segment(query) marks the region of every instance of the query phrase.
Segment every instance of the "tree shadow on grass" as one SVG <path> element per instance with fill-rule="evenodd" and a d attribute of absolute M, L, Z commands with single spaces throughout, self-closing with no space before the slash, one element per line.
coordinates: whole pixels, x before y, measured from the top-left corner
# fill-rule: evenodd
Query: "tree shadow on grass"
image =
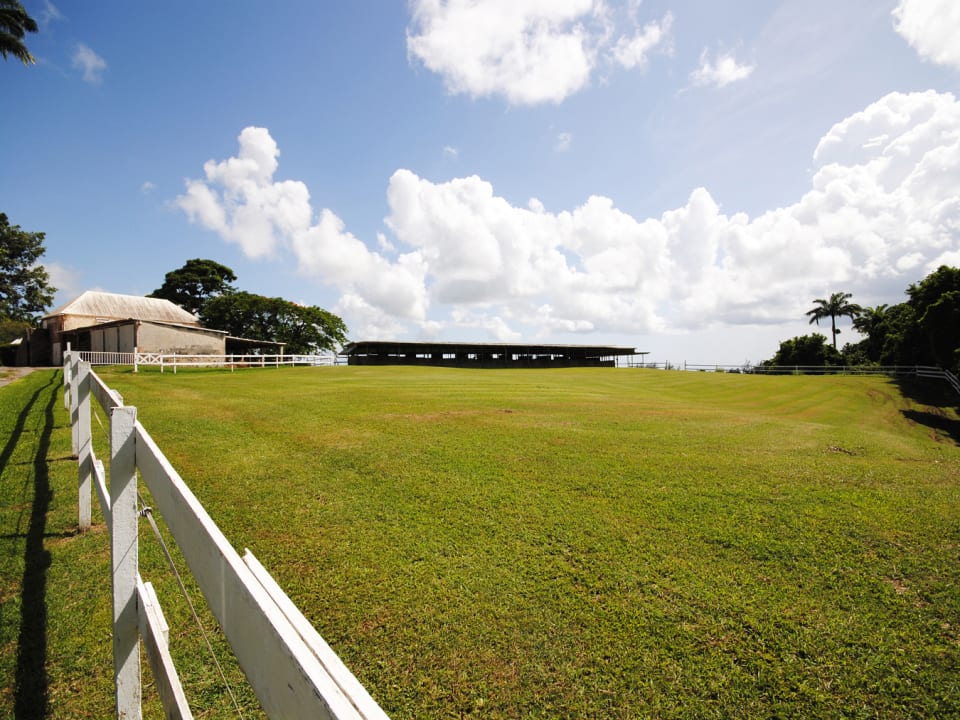
<path fill-rule="evenodd" d="M 48 679 L 46 671 L 47 641 L 47 613 L 46 592 L 47 570 L 50 565 L 50 554 L 44 547 L 47 516 L 52 496 L 47 465 L 50 441 L 54 425 L 54 405 L 58 394 L 52 390 L 58 376 L 54 374 L 47 385 L 38 389 L 26 404 L 19 415 L 9 438 L 0 455 L 0 473 L 6 468 L 16 447 L 21 440 L 34 407 L 47 394 L 49 398 L 44 409 L 43 423 L 38 433 L 32 466 L 34 488 L 29 522 L 25 535 L 17 535 L 25 539 L 24 554 L 24 569 L 21 588 L 21 620 L 19 632 L 15 684 L 14 717 L 18 720 L 32 720 L 46 717 L 48 709 Z"/>
<path fill-rule="evenodd" d="M 934 412 L 914 410 L 905 410 L 901 412 L 906 418 L 916 423 L 926 426 L 935 432 L 934 439 L 939 440 L 945 437 L 950 438 L 955 444 L 960 445 L 960 420 L 945 416 L 938 412 Z"/>
<path fill-rule="evenodd" d="M 904 396 L 925 407 L 901 411 L 904 417 L 916 423 L 926 426 L 935 432 L 937 439 L 947 437 L 960 446 L 960 419 L 957 419 L 957 409 L 960 404 L 960 397 L 947 382 L 938 380 L 903 377 L 897 379 L 897 385 Z"/>
<path fill-rule="evenodd" d="M 940 408 L 960 408 L 960 397 L 947 381 L 930 378 L 920 378 L 907 376 L 896 377 L 896 383 L 902 395 L 924 405 Z"/>

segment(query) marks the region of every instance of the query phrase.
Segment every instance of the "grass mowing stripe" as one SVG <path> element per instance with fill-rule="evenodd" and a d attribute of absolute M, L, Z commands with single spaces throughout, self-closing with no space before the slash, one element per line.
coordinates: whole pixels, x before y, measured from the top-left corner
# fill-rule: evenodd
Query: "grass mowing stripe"
<path fill-rule="evenodd" d="M 242 446 L 211 474 L 198 443 L 182 458 L 228 516 L 229 535 L 267 558 L 285 586 L 392 713 L 405 717 L 476 712 L 503 717 L 784 714 L 821 715 L 861 707 L 906 714 L 956 707 L 947 676 L 957 652 L 943 623 L 904 601 L 907 595 L 922 595 L 942 578 L 918 567 L 904 575 L 914 558 L 896 549 L 905 543 L 951 577 L 929 535 L 950 528 L 957 509 L 955 447 L 930 442 L 927 432 L 902 418 L 897 388 L 881 378 L 761 378 L 670 373 L 571 371 L 489 373 L 406 369 L 310 370 L 257 378 L 195 375 L 161 385 L 145 378 L 143 389 L 166 393 L 210 387 L 200 417 L 179 431 L 175 445 L 205 432 L 243 439 Z M 933 630 L 948 652 L 940 658 L 923 637 Z"/>
<path fill-rule="evenodd" d="M 947 716 L 959 714 L 957 550 L 960 546 L 956 414 L 950 407 L 922 405 L 885 378 L 768 376 L 629 370 L 486 371 L 404 368 L 321 368 L 238 372 L 102 373 L 124 396 L 236 547 L 250 546 L 392 717 L 752 717 Z M 939 420 L 922 426 L 910 418 Z"/>

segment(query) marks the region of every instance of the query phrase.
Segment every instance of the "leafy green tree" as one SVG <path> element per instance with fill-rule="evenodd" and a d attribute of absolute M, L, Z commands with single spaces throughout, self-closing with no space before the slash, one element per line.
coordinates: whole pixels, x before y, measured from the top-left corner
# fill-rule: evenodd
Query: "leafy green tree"
<path fill-rule="evenodd" d="M 862 310 L 859 305 L 848 302 L 852 295 L 844 292 L 832 293 L 829 299 L 814 299 L 815 307 L 804 314 L 810 317 L 810 324 L 816 322 L 819 327 L 819 320 L 829 317 L 831 321 L 833 347 L 835 351 L 837 344 L 836 336 L 841 332 L 836 326 L 836 319 L 846 316 L 855 319 Z"/>
<path fill-rule="evenodd" d="M 928 361 L 921 355 L 920 351 L 923 344 L 915 311 L 910 303 L 900 303 L 885 310 L 884 317 L 884 322 L 880 329 L 881 350 L 880 363 L 884 365 L 911 365 L 924 364 Z"/>
<path fill-rule="evenodd" d="M 909 286 L 906 291 L 910 303 L 918 312 L 918 317 L 922 315 L 926 308 L 935 303 L 946 293 L 953 291 L 960 291 L 960 269 L 943 265 L 919 282 Z"/>
<path fill-rule="evenodd" d="M 886 333 L 887 315 L 888 304 L 880 304 L 875 307 L 864 307 L 858 316 L 853 319 L 853 328 L 866 337 L 863 341 L 854 346 L 847 347 L 859 347 L 858 362 L 849 362 L 849 364 L 861 364 L 865 362 L 879 362 Z M 845 358 L 848 353 L 845 346 L 844 352 Z"/>
<path fill-rule="evenodd" d="M 960 268 L 942 266 L 921 281 L 908 287 L 909 304 L 913 309 L 920 337 L 919 346 L 916 351 L 921 363 L 933 363 L 948 369 L 958 369 L 957 351 L 960 347 Z"/>
<path fill-rule="evenodd" d="M 828 366 L 839 366 L 843 364 L 843 358 L 836 349 L 827 344 L 827 337 L 819 333 L 810 335 L 800 336 L 781 342 L 778 351 L 772 359 L 763 364 L 767 366 L 780 366 L 784 367 L 807 366 L 817 367 Z"/>
<path fill-rule="evenodd" d="M 943 368 L 954 370 L 958 367 L 958 349 L 960 349 L 960 291 L 950 291 L 941 295 L 937 300 L 926 308 L 919 322 L 919 328 L 926 340 L 934 363 Z"/>
<path fill-rule="evenodd" d="M 35 63 L 35 59 L 28 50 L 23 41 L 26 32 L 36 33 L 38 29 L 37 23 L 26 12 L 19 0 L 0 0 L 0 52 L 5 60 L 9 54 L 22 61 L 24 65 Z"/>
<path fill-rule="evenodd" d="M 148 297 L 167 299 L 197 316 L 206 300 L 236 291 L 231 284 L 237 279 L 232 269 L 212 260 L 202 259 L 190 259 L 179 269 L 166 273 L 163 285 L 152 293 Z"/>
<path fill-rule="evenodd" d="M 8 344 L 25 335 L 32 326 L 30 322 L 12 320 L 4 318 L 0 318 L 0 345 Z"/>
<path fill-rule="evenodd" d="M 56 289 L 49 285 L 49 276 L 45 268 L 36 262 L 46 252 L 43 243 L 45 234 L 41 232 L 30 232 L 22 230 L 19 225 L 10 225 L 6 214 L 0 212 L 0 317 L 15 321 L 34 323 L 41 312 L 52 303 Z"/>
<path fill-rule="evenodd" d="M 205 302 L 200 311 L 200 318 L 205 327 L 227 331 L 232 336 L 285 343 L 287 352 L 291 354 L 309 354 L 324 350 L 335 350 L 346 341 L 346 326 L 341 318 L 317 306 L 302 306 L 280 298 L 270 298 L 245 292 L 234 292 L 214 297 Z"/>
<path fill-rule="evenodd" d="M 869 357 L 867 339 L 856 343 L 846 343 L 840 352 L 844 366 L 863 366 L 871 364 L 875 362 Z"/>

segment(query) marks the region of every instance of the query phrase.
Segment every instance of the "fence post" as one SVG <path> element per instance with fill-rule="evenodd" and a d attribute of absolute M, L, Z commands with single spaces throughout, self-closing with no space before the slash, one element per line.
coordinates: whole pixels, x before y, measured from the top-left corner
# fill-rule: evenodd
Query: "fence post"
<path fill-rule="evenodd" d="M 110 486 L 112 523 L 111 546 L 113 612 L 113 641 L 116 709 L 118 720 L 141 720 L 141 706 L 139 630 L 136 584 L 138 569 L 138 526 L 136 460 L 136 407 L 113 407 L 111 418 Z"/>
<path fill-rule="evenodd" d="M 73 458 L 79 458 L 79 410 L 78 401 L 77 380 L 79 368 L 79 358 L 73 356 L 79 353 L 71 353 L 69 366 L 70 380 L 70 406 L 72 453 Z"/>
<path fill-rule="evenodd" d="M 64 383 L 64 407 L 68 412 L 70 409 L 70 402 L 71 384 L 72 380 L 70 371 L 71 353 L 70 344 L 68 341 L 66 350 L 63 357 Z"/>
<path fill-rule="evenodd" d="M 78 398 L 78 411 L 77 418 L 79 461 L 78 468 L 79 514 L 78 523 L 80 532 L 88 531 L 91 526 L 92 474 L 91 416 L 90 395 L 90 364 L 81 361 L 76 379 L 74 391 Z"/>
<path fill-rule="evenodd" d="M 138 372 L 138 347 L 135 345 L 133 348 L 133 372 L 136 373 Z"/>

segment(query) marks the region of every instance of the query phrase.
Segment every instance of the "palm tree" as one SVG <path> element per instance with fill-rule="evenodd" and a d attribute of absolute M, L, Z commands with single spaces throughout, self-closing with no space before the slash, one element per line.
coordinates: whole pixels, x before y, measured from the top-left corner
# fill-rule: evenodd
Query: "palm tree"
<path fill-rule="evenodd" d="M 860 314 L 853 318 L 853 327 L 859 332 L 869 337 L 878 330 L 886 318 L 887 304 L 880 304 L 875 307 L 870 307 L 862 308 Z"/>
<path fill-rule="evenodd" d="M 875 307 L 865 307 L 859 315 L 853 319 L 853 328 L 866 337 L 866 349 L 869 360 L 875 362 L 880 360 L 888 331 L 888 315 L 887 311 L 889 307 L 887 304 L 879 304 Z"/>
<path fill-rule="evenodd" d="M 22 41 L 26 32 L 38 32 L 37 23 L 27 13 L 18 0 L 0 0 L 0 52 L 5 60 L 10 53 L 26 65 L 36 62 Z"/>
<path fill-rule="evenodd" d="M 836 326 L 836 319 L 845 316 L 856 319 L 863 310 L 859 305 L 847 302 L 853 294 L 840 292 L 831 294 L 829 300 L 823 299 L 814 299 L 815 307 L 805 314 L 810 317 L 810 324 L 816 322 L 819 326 L 819 319 L 830 317 L 832 330 L 833 346 L 836 351 L 836 336 L 841 332 Z"/>

